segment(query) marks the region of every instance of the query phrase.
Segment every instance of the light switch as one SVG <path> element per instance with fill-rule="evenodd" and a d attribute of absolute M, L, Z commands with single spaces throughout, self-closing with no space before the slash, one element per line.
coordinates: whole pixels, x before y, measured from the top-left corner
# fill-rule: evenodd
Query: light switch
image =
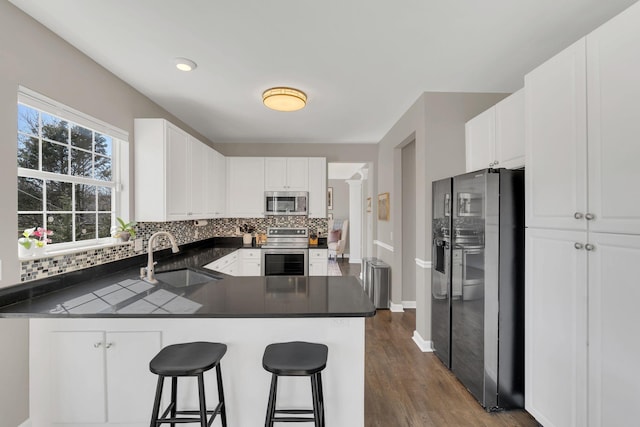
<path fill-rule="evenodd" d="M 134 240 L 134 251 L 136 252 L 138 252 L 142 251 L 143 241 L 142 237 Z"/>

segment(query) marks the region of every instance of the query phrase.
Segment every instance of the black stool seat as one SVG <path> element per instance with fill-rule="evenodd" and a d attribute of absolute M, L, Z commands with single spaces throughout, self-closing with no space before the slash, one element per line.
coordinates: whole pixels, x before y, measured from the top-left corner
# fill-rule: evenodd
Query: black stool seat
<path fill-rule="evenodd" d="M 198 423 L 203 427 L 210 427 L 216 417 L 220 415 L 222 426 L 227 427 L 222 376 L 220 362 L 227 349 L 226 344 L 206 342 L 193 342 L 187 343 L 170 345 L 164 348 L 150 361 L 149 366 L 151 372 L 158 375 L 158 379 L 150 426 L 155 427 L 165 424 L 170 424 L 174 427 L 176 423 Z M 197 377 L 199 404 L 199 410 L 178 410 L 177 402 L 178 377 Z M 204 372 L 211 370 L 213 367 L 216 371 L 218 395 L 218 402 L 214 409 L 206 410 L 206 404 L 204 382 Z M 171 399 L 169 405 L 161 414 L 160 409 L 164 380 L 167 376 L 171 378 Z M 197 415 L 197 417 L 185 417 L 185 415 Z"/>
<path fill-rule="evenodd" d="M 323 370 L 326 366 L 328 351 L 327 345 L 297 341 L 294 342 L 271 344 L 266 347 L 263 357 L 263 365 L 264 369 L 272 373 L 282 376 L 306 376 L 314 374 Z"/>
<path fill-rule="evenodd" d="M 265 427 L 272 427 L 275 422 L 313 422 L 316 427 L 325 427 L 324 407 L 321 372 L 326 367 L 328 351 L 328 346 L 320 344 L 296 341 L 292 342 L 271 344 L 266 347 L 263 357 L 263 368 L 271 373 L 272 377 L 265 423 Z M 310 376 L 313 408 L 309 409 L 278 409 L 276 404 L 278 376 Z M 304 414 L 311 414 L 313 417 L 303 417 Z"/>
<path fill-rule="evenodd" d="M 152 359 L 149 366 L 152 373 L 165 376 L 194 376 L 209 370 L 216 366 L 225 354 L 227 349 L 226 344 L 206 342 L 195 342 L 189 343 L 171 345 L 164 348 Z"/>

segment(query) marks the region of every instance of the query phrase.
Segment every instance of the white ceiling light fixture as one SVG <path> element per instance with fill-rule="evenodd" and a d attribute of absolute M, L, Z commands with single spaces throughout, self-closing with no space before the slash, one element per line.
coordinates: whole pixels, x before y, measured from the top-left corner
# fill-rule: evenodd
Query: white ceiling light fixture
<path fill-rule="evenodd" d="M 197 68 L 197 64 L 193 61 L 186 58 L 182 58 L 178 57 L 179 58 L 175 58 L 175 65 L 178 70 L 184 71 L 186 72 L 191 71 Z"/>
<path fill-rule="evenodd" d="M 276 87 L 265 90 L 262 96 L 264 105 L 272 110 L 287 112 L 300 110 L 305 107 L 307 101 L 307 97 L 305 93 L 296 89 L 288 87 Z"/>

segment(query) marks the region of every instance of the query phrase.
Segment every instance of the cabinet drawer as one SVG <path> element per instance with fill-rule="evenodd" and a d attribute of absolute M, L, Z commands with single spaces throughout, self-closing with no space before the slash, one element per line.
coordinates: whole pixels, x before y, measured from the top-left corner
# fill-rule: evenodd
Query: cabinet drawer
<path fill-rule="evenodd" d="M 310 259 L 328 258 L 328 250 L 326 249 L 310 249 L 309 251 L 309 255 Z"/>
<path fill-rule="evenodd" d="M 243 249 L 242 248 L 241 253 L 243 259 L 260 259 L 261 255 L 261 250 L 259 249 Z"/>

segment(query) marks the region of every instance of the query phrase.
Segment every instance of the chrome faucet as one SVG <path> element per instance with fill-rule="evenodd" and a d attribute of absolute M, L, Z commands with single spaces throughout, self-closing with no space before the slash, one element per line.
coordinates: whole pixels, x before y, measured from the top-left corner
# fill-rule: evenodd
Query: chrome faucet
<path fill-rule="evenodd" d="M 154 269 L 154 265 L 157 263 L 153 261 L 153 243 L 158 236 L 164 235 L 168 237 L 171 243 L 172 247 L 172 252 L 175 253 L 179 252 L 179 250 L 175 237 L 170 233 L 166 231 L 160 231 L 155 233 L 149 238 L 147 252 L 148 250 L 148 262 L 147 266 L 140 269 L 140 278 L 150 283 L 159 283 L 155 278 Z"/>

